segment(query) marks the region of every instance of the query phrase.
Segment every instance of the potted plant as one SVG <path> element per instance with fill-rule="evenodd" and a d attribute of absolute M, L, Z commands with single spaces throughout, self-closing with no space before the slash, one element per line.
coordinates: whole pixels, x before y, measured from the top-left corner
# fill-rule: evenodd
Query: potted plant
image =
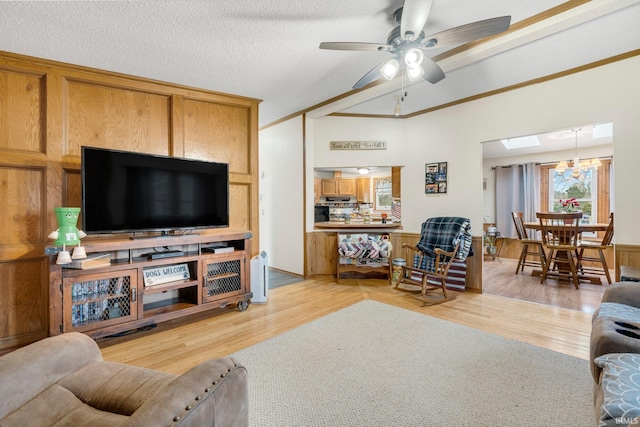
<path fill-rule="evenodd" d="M 484 238 L 484 243 L 487 249 L 487 254 L 492 256 L 496 256 L 495 255 L 497 251 L 496 242 L 496 236 L 485 233 Z"/>

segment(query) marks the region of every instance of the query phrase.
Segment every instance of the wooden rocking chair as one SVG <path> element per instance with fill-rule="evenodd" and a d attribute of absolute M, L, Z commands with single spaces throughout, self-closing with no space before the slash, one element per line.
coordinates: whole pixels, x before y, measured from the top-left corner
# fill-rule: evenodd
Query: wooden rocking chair
<path fill-rule="evenodd" d="M 458 243 L 451 252 L 447 252 L 440 248 L 435 248 L 435 258 L 431 259 L 416 247 L 406 244 L 401 245 L 405 249 L 405 253 L 412 250 L 413 255 L 406 258 L 408 260 L 413 260 L 413 266 L 402 266 L 402 270 L 400 279 L 396 284 L 394 289 L 404 292 L 416 294 L 417 299 L 429 305 L 437 304 L 455 299 L 455 295 L 448 293 L 446 287 L 446 279 L 448 275 L 449 269 L 457 253 L 460 244 Z M 434 296 L 433 291 L 442 291 L 442 296 Z M 402 285 L 407 285 L 411 288 L 402 287 Z"/>

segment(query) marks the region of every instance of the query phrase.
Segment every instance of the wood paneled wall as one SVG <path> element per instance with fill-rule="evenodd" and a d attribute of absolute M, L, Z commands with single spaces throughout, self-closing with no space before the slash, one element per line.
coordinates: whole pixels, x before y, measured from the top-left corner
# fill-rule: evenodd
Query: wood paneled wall
<path fill-rule="evenodd" d="M 0 353 L 45 337 L 48 330 L 48 257 L 44 257 L 44 248 L 49 242 L 46 236 L 57 227 L 53 209 L 59 206 L 81 206 L 80 159 L 81 145 L 230 163 L 230 228 L 253 231 L 253 248 L 258 248 L 258 100 L 213 92 L 9 53 L 0 53 Z"/>
<path fill-rule="evenodd" d="M 640 246 L 636 245 L 615 245 L 615 280 L 620 280 L 621 273 L 620 268 L 622 266 L 627 266 L 631 267 L 640 268 Z"/>

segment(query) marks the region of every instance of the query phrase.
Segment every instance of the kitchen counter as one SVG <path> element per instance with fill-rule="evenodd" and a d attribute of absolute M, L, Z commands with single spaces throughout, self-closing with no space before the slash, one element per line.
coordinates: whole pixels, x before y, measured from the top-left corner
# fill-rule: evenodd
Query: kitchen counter
<path fill-rule="evenodd" d="M 395 229 L 402 228 L 401 223 L 383 223 L 379 222 L 363 223 L 348 223 L 342 222 L 329 221 L 325 222 L 319 222 L 315 223 L 315 229 L 334 229 L 336 230 L 347 229 L 351 230 L 356 229 Z"/>

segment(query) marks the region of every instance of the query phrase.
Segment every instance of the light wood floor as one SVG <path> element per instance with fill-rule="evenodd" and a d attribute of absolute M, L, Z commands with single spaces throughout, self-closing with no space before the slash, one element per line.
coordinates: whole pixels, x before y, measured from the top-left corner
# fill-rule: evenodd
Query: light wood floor
<path fill-rule="evenodd" d="M 212 357 L 225 356 L 365 299 L 371 299 L 549 349 L 588 360 L 589 338 L 591 326 L 591 314 L 562 307 L 555 307 L 488 294 L 458 293 L 455 300 L 442 304 L 424 307 L 421 303 L 408 295 L 392 290 L 384 279 L 343 279 L 338 285 L 332 277 L 314 280 L 308 280 L 271 290 L 266 304 L 253 304 L 244 312 L 222 310 L 160 325 L 152 331 L 141 332 L 125 337 L 98 339 L 105 360 L 117 361 L 173 373 L 181 373 L 198 363 Z"/>
<path fill-rule="evenodd" d="M 555 279 L 548 279 L 544 284 L 540 284 L 540 277 L 531 275 L 532 268 L 526 266 L 524 272 L 515 274 L 517 260 L 509 259 L 496 260 L 492 261 L 485 261 L 483 272 L 483 292 L 487 294 L 496 295 L 527 301 L 559 307 L 569 308 L 591 314 L 599 307 L 604 290 L 608 288 L 608 284 L 596 285 L 582 282 L 578 290 L 570 283 L 559 284 Z M 614 276 L 613 270 L 610 275 Z M 607 283 L 605 278 L 602 282 Z"/>

